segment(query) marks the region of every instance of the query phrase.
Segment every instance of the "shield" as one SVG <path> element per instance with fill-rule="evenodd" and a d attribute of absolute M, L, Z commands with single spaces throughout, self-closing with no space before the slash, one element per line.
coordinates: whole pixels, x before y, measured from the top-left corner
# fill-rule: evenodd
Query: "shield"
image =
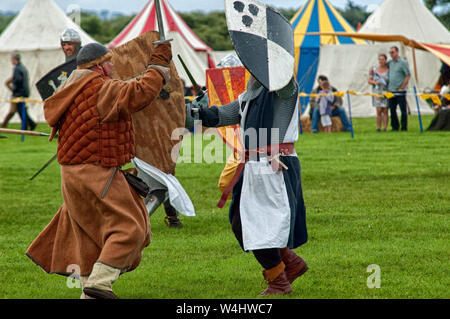
<path fill-rule="evenodd" d="M 228 28 L 233 45 L 240 59 L 244 65 L 255 78 L 265 87 L 270 91 L 276 91 L 286 86 L 293 76 L 295 64 L 294 35 L 292 26 L 286 18 L 274 9 L 256 1 L 252 0 L 225 0 L 225 11 Z"/>
<path fill-rule="evenodd" d="M 182 82 L 178 75 L 172 60 L 170 64 L 171 76 L 169 83 L 165 85 L 163 89 L 164 93 L 158 97 L 148 106 L 137 112 L 132 115 L 135 132 L 136 156 L 147 163 L 167 174 L 174 174 L 177 159 L 172 157 L 172 149 L 181 142 L 182 137 L 172 138 L 172 134 L 175 129 L 184 128 L 186 115 L 185 111 L 184 90 Z M 153 42 L 159 40 L 158 32 L 150 31 L 112 50 L 112 61 L 114 65 L 114 71 L 113 78 L 124 80 L 129 80 L 138 77 L 144 73 L 149 61 L 154 48 Z"/>
<path fill-rule="evenodd" d="M 210 101 L 210 105 L 220 106 L 225 105 L 237 99 L 239 95 L 245 91 L 247 82 L 250 75 L 244 67 L 240 66 L 241 67 L 234 67 L 218 68 L 206 70 L 206 72 L 208 95 Z M 239 125 L 237 125 L 216 128 L 219 134 L 227 145 L 236 152 L 242 151 L 242 146 L 240 142 Z"/>
<path fill-rule="evenodd" d="M 60 65 L 55 68 L 48 73 L 37 82 L 36 85 L 38 91 L 44 101 L 55 93 L 58 88 L 67 80 L 70 75 L 77 67 L 76 59 L 71 61 L 70 61 Z"/>

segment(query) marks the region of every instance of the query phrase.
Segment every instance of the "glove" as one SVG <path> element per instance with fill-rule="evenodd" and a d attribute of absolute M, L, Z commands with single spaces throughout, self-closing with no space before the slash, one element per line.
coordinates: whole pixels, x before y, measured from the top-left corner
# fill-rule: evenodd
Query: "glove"
<path fill-rule="evenodd" d="M 192 107 L 202 109 L 207 108 L 209 104 L 209 99 L 207 94 L 205 93 L 201 99 L 200 100 L 194 99 L 192 102 Z"/>
<path fill-rule="evenodd" d="M 150 64 L 156 64 L 164 66 L 169 66 L 170 62 L 172 59 L 172 54 L 170 41 L 165 43 L 157 45 L 150 59 Z"/>
<path fill-rule="evenodd" d="M 195 123 L 195 121 L 198 121 L 199 119 L 199 114 L 198 110 L 195 110 L 195 112 L 192 108 L 192 104 L 193 103 L 189 102 L 185 104 L 186 112 L 185 129 L 186 127 L 189 131 L 190 130 L 194 127 Z"/>
<path fill-rule="evenodd" d="M 171 76 L 169 67 L 162 66 L 158 64 L 150 64 L 148 67 L 148 69 L 154 69 L 158 71 L 162 76 L 164 79 L 164 84 L 170 83 L 169 82 Z"/>

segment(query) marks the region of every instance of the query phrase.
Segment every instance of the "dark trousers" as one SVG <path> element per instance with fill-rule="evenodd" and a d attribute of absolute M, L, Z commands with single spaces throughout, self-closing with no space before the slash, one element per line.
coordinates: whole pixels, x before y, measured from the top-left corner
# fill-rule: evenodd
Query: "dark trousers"
<path fill-rule="evenodd" d="M 408 117 L 407 111 L 406 92 L 404 91 L 399 91 L 397 92 L 392 92 L 396 96 L 392 97 L 394 98 L 388 99 L 391 116 L 391 126 L 393 130 L 399 130 L 400 125 L 399 122 L 397 114 L 397 105 L 399 105 L 401 113 L 401 130 L 407 131 L 407 115 Z"/>
<path fill-rule="evenodd" d="M 33 130 L 36 126 L 36 123 L 32 120 L 27 111 L 26 105 L 24 102 L 21 102 L 17 103 L 17 111 L 19 114 L 22 122 L 22 127 L 25 131 L 26 130 L 29 128 Z M 25 111 L 25 115 L 24 113 Z M 25 124 L 24 122 L 25 120 Z"/>

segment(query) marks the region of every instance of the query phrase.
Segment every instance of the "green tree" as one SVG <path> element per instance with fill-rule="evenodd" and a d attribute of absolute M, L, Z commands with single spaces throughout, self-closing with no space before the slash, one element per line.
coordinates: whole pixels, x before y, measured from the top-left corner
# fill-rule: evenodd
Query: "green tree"
<path fill-rule="evenodd" d="M 15 16 L 16 15 L 12 16 L 0 15 L 0 34 L 2 33 L 13 19 Z"/>
<path fill-rule="evenodd" d="M 116 37 L 135 16 L 122 16 L 106 20 L 102 20 L 97 16 L 91 13 L 86 12 L 82 12 L 81 19 L 81 28 L 97 41 L 104 44 L 108 43 Z"/>
<path fill-rule="evenodd" d="M 370 14 L 367 10 L 367 6 L 357 5 L 354 1 L 350 0 L 347 0 L 346 6 L 345 6 L 344 10 L 337 8 L 338 12 L 346 19 L 348 23 L 354 27 L 356 30 L 358 27 L 358 23 L 362 24 L 366 21 Z"/>
<path fill-rule="evenodd" d="M 442 10 L 438 10 L 435 14 L 436 16 L 447 29 L 450 29 L 450 2 L 447 0 L 425 0 L 425 4 L 432 12 L 435 8 L 439 8 Z"/>
<path fill-rule="evenodd" d="M 230 39 L 226 22 L 225 13 L 218 11 L 207 13 L 196 11 L 197 12 L 181 13 L 180 15 L 186 23 L 199 38 L 214 50 L 222 51 L 234 49 Z"/>
<path fill-rule="evenodd" d="M 299 8 L 295 9 L 279 9 L 280 13 L 290 21 L 294 16 L 297 12 Z"/>

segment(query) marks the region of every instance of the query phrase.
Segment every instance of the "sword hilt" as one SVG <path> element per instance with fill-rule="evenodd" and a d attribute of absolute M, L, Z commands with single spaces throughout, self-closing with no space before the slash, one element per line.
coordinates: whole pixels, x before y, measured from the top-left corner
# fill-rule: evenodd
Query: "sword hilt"
<path fill-rule="evenodd" d="M 155 45 L 167 43 L 173 41 L 173 39 L 162 39 L 164 40 L 159 40 L 152 43 Z"/>

